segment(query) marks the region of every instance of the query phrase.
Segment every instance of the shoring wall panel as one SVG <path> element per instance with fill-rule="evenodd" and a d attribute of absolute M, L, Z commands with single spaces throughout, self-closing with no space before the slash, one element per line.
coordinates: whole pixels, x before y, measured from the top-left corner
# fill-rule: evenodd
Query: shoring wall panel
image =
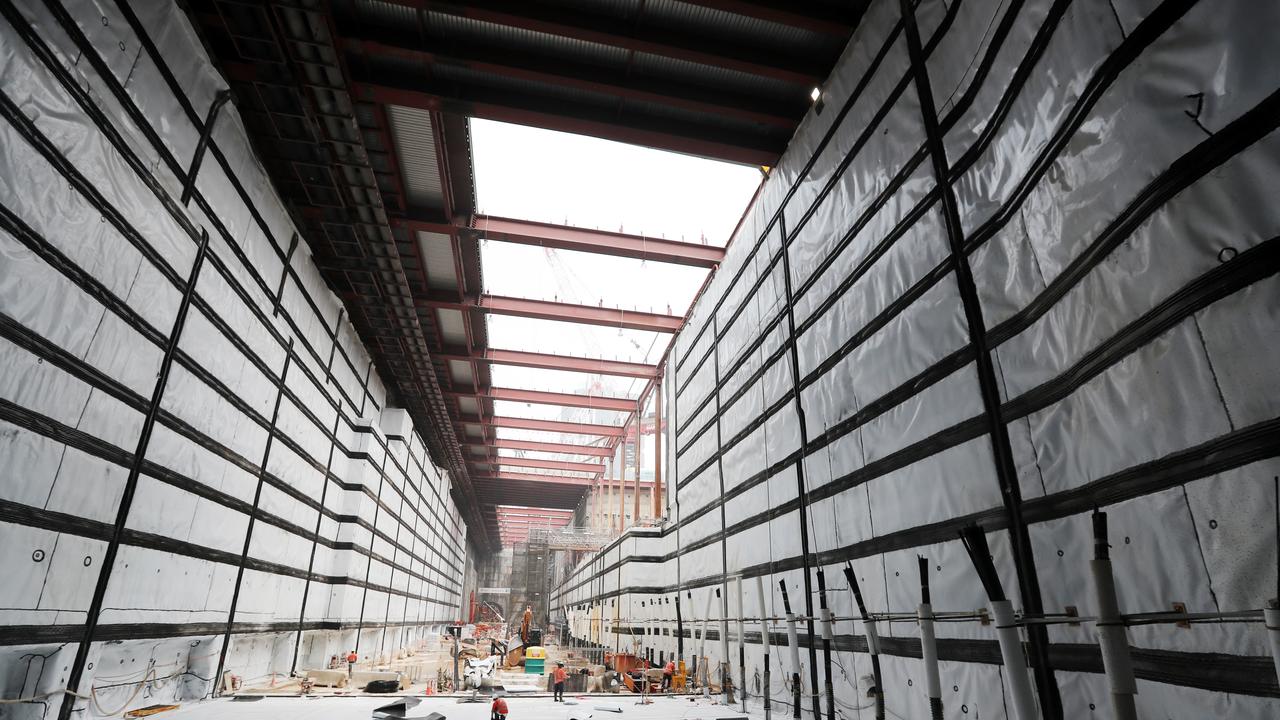
<path fill-rule="evenodd" d="M 833 668 L 837 703 L 846 717 L 871 715 L 865 626 L 856 615 L 842 568 L 852 567 L 871 613 L 914 613 L 920 600 L 918 557 L 927 557 L 934 609 L 973 617 L 990 603 L 957 533 L 967 525 L 985 527 L 996 574 L 1017 608 L 1027 610 L 1017 538 L 1024 531 L 1044 613 L 1091 615 L 1092 510 L 1106 510 L 1122 611 L 1253 612 L 1247 621 L 1176 628 L 1167 622 L 1130 628 L 1138 670 L 1140 717 L 1272 717 L 1279 694 L 1258 612 L 1274 594 L 1280 386 L 1271 368 L 1280 340 L 1280 220 L 1266 192 L 1280 181 L 1276 148 L 1280 66 L 1262 56 L 1277 8 L 1246 3 L 971 0 L 921 2 L 916 11 L 946 173 L 939 187 L 897 1 L 873 2 L 827 86 L 822 113 L 811 112 L 740 227 L 726 258 L 674 342 L 669 466 L 675 479 L 662 537 L 642 564 L 618 543 L 571 571 L 554 604 L 583 613 L 618 600 L 637 614 L 619 621 L 662 626 L 663 637 L 617 635 L 608 622 L 596 642 L 672 653 L 682 630 L 687 662 L 698 653 L 707 592 L 730 592 L 730 614 L 746 616 L 748 706 L 758 706 L 763 656 L 754 583 L 761 578 L 772 618 L 773 712 L 790 711 L 780 580 L 802 616 L 819 598 L 804 596 L 805 575 L 823 567 L 837 626 Z M 937 624 L 945 716 L 1012 717 L 1008 684 L 991 625 L 971 620 Z M 1058 700 L 1037 695 L 1046 717 L 1085 717 L 1111 705 L 1092 622 L 1049 625 L 1043 639 Z M 894 717 L 928 718 L 916 623 L 880 621 L 884 695 Z M 801 623 L 804 692 L 828 673 Z M 681 604 L 683 623 L 677 628 L 674 611 L 644 615 L 633 601 L 656 592 Z M 960 235 L 949 237 L 944 192 L 955 193 Z M 987 357 L 975 343 L 965 305 L 984 321 Z M 996 393 L 985 402 L 978 377 L 989 361 Z M 1001 435 L 1008 437 L 1008 466 L 992 450 Z M 725 660 L 714 638 L 705 643 L 710 662 Z M 737 679 L 736 629 L 727 659 Z M 1009 504 L 1016 504 L 1026 525 L 1011 526 Z M 989 407 L 1000 405 L 994 437 Z"/>
<path fill-rule="evenodd" d="M 234 106 L 224 107 L 186 209 L 177 201 L 206 110 L 224 84 L 178 6 L 165 3 L 137 3 L 136 27 L 121 3 L 68 2 L 55 13 L 42 3 L 22 3 L 0 19 L 4 120 L 0 125 L 0 357 L 7 371 L 0 375 L 0 540 L 14 552 L 0 606 L 0 695 L 11 698 L 57 692 L 66 685 L 161 362 L 202 236 L 209 242 L 113 565 L 87 666 L 111 666 L 115 657 L 140 664 L 171 644 L 180 654 L 163 660 L 173 671 L 145 701 L 198 699 L 211 693 L 219 661 L 250 684 L 290 670 L 299 644 L 303 663 L 356 642 L 349 628 L 363 628 L 360 653 L 371 656 L 417 642 L 429 628 L 460 613 L 466 529 L 448 494 L 448 477 L 432 465 L 411 423 L 393 421 L 395 440 L 375 422 L 387 395 L 364 350 L 304 247 L 283 264 L 293 224 L 258 163 Z M 108 687 L 89 669 L 78 689 L 97 688 L 101 704 L 76 703 L 89 716 L 126 701 L 141 676 L 120 677 Z M 23 717 L 53 716 L 59 703 L 36 700 Z M 13 673 L 25 656 L 45 658 L 38 674 Z M 152 53 L 135 33 L 139 28 L 155 45 Z"/>

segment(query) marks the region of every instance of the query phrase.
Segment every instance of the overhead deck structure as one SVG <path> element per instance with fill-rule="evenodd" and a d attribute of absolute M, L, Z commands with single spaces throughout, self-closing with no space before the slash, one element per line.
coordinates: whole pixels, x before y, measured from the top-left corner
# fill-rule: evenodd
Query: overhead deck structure
<path fill-rule="evenodd" d="M 189 11 L 232 85 L 234 97 L 273 181 L 304 224 L 304 240 L 399 400 L 428 433 L 432 456 L 451 471 L 456 496 L 483 547 L 499 538 L 493 506 L 511 502 L 570 508 L 590 483 L 567 482 L 560 473 L 572 469 L 597 479 L 659 376 L 655 365 L 489 345 L 486 317 L 499 315 L 673 334 L 684 322 L 683 315 L 490 294 L 485 291 L 478 243 L 486 240 L 712 269 L 725 258 L 720 246 L 477 214 L 468 117 L 501 120 L 743 163 L 773 165 L 808 107 L 810 90 L 822 82 L 863 13 L 862 3 L 817 2 L 794 8 L 771 0 L 645 3 L 628 0 L 598 3 L 485 0 L 455 4 L 409 0 L 245 3 L 228 0 L 192 0 Z M 644 380 L 640 397 L 595 397 L 492 385 L 494 365 L 574 371 Z M 493 409 L 500 400 L 618 412 L 620 424 L 606 425 L 505 417 Z M 517 440 L 502 434 L 514 430 L 546 433 L 545 441 Z M 596 438 L 565 443 L 561 435 Z"/>

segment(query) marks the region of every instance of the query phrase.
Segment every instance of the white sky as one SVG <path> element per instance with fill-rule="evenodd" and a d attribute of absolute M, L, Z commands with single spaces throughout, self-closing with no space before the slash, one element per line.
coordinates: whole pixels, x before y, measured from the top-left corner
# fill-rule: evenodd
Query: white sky
<path fill-rule="evenodd" d="M 485 214 L 639 234 L 724 246 L 762 179 L 756 167 L 724 163 L 582 136 L 474 119 L 471 124 L 479 212 Z M 703 269 L 482 240 L 481 252 L 486 293 L 684 314 L 708 273 Z M 520 318 L 488 316 L 489 346 L 578 356 L 656 362 L 669 343 L 671 335 Z M 635 398 L 644 381 L 494 365 L 492 374 L 494 386 L 583 393 L 593 386 L 597 394 Z M 559 407 L 499 402 L 494 409 L 501 415 L 615 424 L 622 422 L 617 413 L 601 413 L 593 420 L 587 410 L 567 411 Z M 558 437 L 526 431 L 499 430 L 501 437 L 584 443 L 586 438 Z"/>

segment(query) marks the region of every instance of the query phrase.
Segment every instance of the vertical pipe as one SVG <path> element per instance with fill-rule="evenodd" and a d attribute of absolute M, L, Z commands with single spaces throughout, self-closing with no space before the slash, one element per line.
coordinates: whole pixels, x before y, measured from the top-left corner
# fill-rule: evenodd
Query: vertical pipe
<path fill-rule="evenodd" d="M 792 611 L 788 593 L 784 580 L 779 580 L 779 584 L 782 594 L 786 619 L 786 627 L 788 639 L 789 658 L 791 667 L 791 685 L 793 718 L 801 718 L 802 690 L 797 625 L 796 618 Z"/>
<path fill-rule="evenodd" d="M 217 92 L 209 109 L 183 185 L 180 201 L 183 206 L 188 204 L 193 194 L 199 169 L 206 149 L 211 139 L 213 128 L 221 108 L 230 98 L 230 91 L 225 89 Z"/>
<path fill-rule="evenodd" d="M 721 597 L 720 623 L 721 651 L 721 660 L 720 664 L 722 687 L 726 705 L 730 704 L 730 687 L 732 682 L 728 633 L 728 608 L 727 583 L 723 589 L 717 588 L 716 594 Z"/>
<path fill-rule="evenodd" d="M 709 695 L 709 687 L 711 676 L 710 669 L 708 665 L 705 647 L 707 635 L 709 627 L 709 619 L 714 597 L 714 593 L 708 591 L 707 601 L 706 606 L 701 624 L 701 633 L 698 662 L 703 670 L 704 681 L 702 687 L 704 697 Z"/>
<path fill-rule="evenodd" d="M 161 409 L 161 403 L 198 280 L 207 252 L 209 236 L 202 230 L 201 238 L 158 371 L 157 377 L 123 488 L 110 538 L 100 564 L 100 568 L 86 616 L 84 631 L 76 650 L 66 684 L 68 692 L 63 696 L 58 715 L 59 720 L 68 720 L 73 712 L 78 690 L 96 632 L 99 618 L 110 578 L 123 536 L 151 437 Z"/>
<path fill-rule="evenodd" d="M 918 616 L 927 695 L 929 699 L 930 711 L 932 720 L 943 720 L 943 710 L 937 648 L 934 625 L 934 616 L 931 605 L 928 571 L 928 558 L 918 557 L 921 591 L 921 602 L 918 609 Z"/>
<path fill-rule="evenodd" d="M 745 599 L 743 594 L 742 577 L 738 576 L 735 580 L 735 588 L 738 600 L 738 612 L 736 622 L 736 628 L 738 639 L 738 650 L 740 685 L 739 690 L 743 713 L 747 713 L 746 701 L 747 689 L 745 659 L 745 633 L 744 628 L 745 606 Z"/>
<path fill-rule="evenodd" d="M 800 382 L 801 377 L 794 307 L 794 297 L 789 257 L 789 243 L 784 219 L 779 221 L 788 335 L 790 339 L 789 356 L 792 381 L 792 390 L 799 434 L 799 448 L 807 448 L 809 440 L 806 415 L 803 403 Z M 807 636 L 811 639 L 815 637 L 812 596 L 810 536 L 805 464 L 803 456 L 795 462 L 801 554 L 801 562 L 807 630 Z M 817 687 L 817 664 L 816 643 L 809 642 L 810 686 Z M 821 716 L 819 699 L 815 691 L 813 711 L 816 719 Z"/>
<path fill-rule="evenodd" d="M 218 696 L 235 619 L 245 568 L 250 550 L 265 479 L 268 474 L 267 468 L 276 434 L 276 428 L 289 370 L 293 359 L 293 338 L 289 339 L 282 371 L 276 389 L 277 393 L 262 457 L 258 472 L 256 487 L 249 516 L 226 623 L 223 641 L 219 654 L 213 694 Z"/>
<path fill-rule="evenodd" d="M 654 461 L 654 479 L 652 503 L 653 517 L 655 521 L 663 516 L 662 509 L 662 496 L 663 492 L 662 479 L 662 437 L 663 431 L 662 416 L 663 376 L 660 371 L 656 379 L 656 388 L 654 396 L 654 438 L 655 442 Z"/>
<path fill-rule="evenodd" d="M 875 622 L 871 618 L 866 606 L 855 574 L 851 565 L 846 565 L 844 572 L 847 581 L 863 622 L 865 636 L 871 661 L 875 686 L 875 715 L 877 720 L 884 720 L 885 715 L 884 692 L 879 654 L 878 635 Z"/>
<path fill-rule="evenodd" d="M 1271 599 L 1264 611 L 1264 619 L 1270 642 L 1277 679 L 1280 680 L 1280 599 Z"/>
<path fill-rule="evenodd" d="M 1022 506 L 1021 489 L 1006 422 L 1001 409 L 1001 393 L 978 291 L 966 249 L 966 239 L 938 117 L 913 0 L 899 0 L 910 64 L 926 139 L 926 147 L 940 195 L 943 224 L 949 251 L 949 262 L 957 287 L 969 341 L 975 353 L 974 367 L 983 408 L 983 418 L 993 455 L 995 479 L 1000 488 L 1021 599 L 1024 609 L 1036 615 L 1044 614 L 1036 566 Z M 1051 665 L 1047 629 L 1042 625 L 1030 625 L 1027 631 L 1030 652 L 1035 659 L 1035 679 L 1046 720 L 1061 720 L 1063 716 L 1060 693 Z"/>
<path fill-rule="evenodd" d="M 760 616 L 760 629 L 764 653 L 763 662 L 763 704 L 766 720 L 771 720 L 771 670 L 770 666 L 771 634 L 769 630 L 769 611 L 765 601 L 763 577 L 757 576 L 757 592 Z"/>
<path fill-rule="evenodd" d="M 1007 600 L 998 600 L 991 603 L 1002 658 L 1010 684 L 1010 690 L 1018 720 L 1035 720 L 1037 716 L 1021 640 L 1011 602 Z"/>
<path fill-rule="evenodd" d="M 1107 514 L 1095 511 L 1093 515 L 1094 557 L 1090 564 L 1094 590 L 1094 597 L 1098 618 L 1096 626 L 1105 671 L 1111 691 L 1114 720 L 1137 720 L 1135 697 L 1137 690 L 1125 625 L 1121 615 L 1115 585 L 1112 565 L 1109 556 Z"/>
<path fill-rule="evenodd" d="M 618 505 L 619 511 L 617 521 L 617 529 L 619 536 L 626 530 L 625 519 L 625 447 L 626 442 L 625 435 L 626 432 L 624 427 L 623 436 L 619 444 L 619 460 L 616 467 L 617 473 Z"/>
<path fill-rule="evenodd" d="M 828 606 L 824 571 L 820 568 L 816 571 L 819 593 L 821 620 L 822 646 L 825 677 L 825 682 L 824 686 L 827 703 L 827 714 L 828 720 L 835 720 L 835 705 L 832 675 L 832 665 L 831 644 L 834 638 L 832 626 L 832 617 Z"/>
<path fill-rule="evenodd" d="M 1022 645 L 1012 605 L 1006 598 L 987 543 L 985 533 L 980 527 L 972 526 L 960 531 L 961 539 L 989 599 L 996 625 L 997 637 L 1014 706 L 1017 720 L 1036 720 L 1037 715 Z"/>
<path fill-rule="evenodd" d="M 676 629 L 677 657 L 677 662 L 684 659 L 684 647 L 683 622 L 679 589 L 678 588 L 675 597 Z"/>
<path fill-rule="evenodd" d="M 645 398 L 643 392 L 637 402 L 635 418 L 635 448 L 634 457 L 635 461 L 633 493 L 633 509 L 632 526 L 638 526 L 640 522 L 641 501 L 640 496 L 640 482 L 642 451 L 641 433 L 642 429 L 642 415 Z"/>

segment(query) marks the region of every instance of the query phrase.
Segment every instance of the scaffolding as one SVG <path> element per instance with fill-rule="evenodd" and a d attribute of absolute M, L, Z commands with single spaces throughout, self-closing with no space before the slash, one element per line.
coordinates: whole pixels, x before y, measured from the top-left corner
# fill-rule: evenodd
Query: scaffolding
<path fill-rule="evenodd" d="M 561 550 L 582 551 L 598 551 L 614 536 L 605 530 L 576 527 L 563 527 L 557 528 L 542 527 L 530 529 L 529 544 L 537 543 L 551 551 Z"/>

